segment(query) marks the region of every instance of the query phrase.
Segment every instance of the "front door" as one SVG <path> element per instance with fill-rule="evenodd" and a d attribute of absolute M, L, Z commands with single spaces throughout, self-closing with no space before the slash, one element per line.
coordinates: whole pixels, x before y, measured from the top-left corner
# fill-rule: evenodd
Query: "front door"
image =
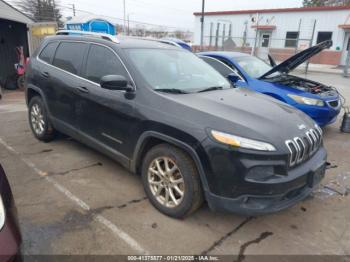
<path fill-rule="evenodd" d="M 130 80 L 129 76 L 121 61 L 114 51 L 108 47 L 95 44 L 91 44 L 88 54 L 83 75 L 85 79 L 80 96 L 80 104 L 79 125 L 81 132 L 108 148 L 118 152 L 125 156 L 130 156 L 128 140 L 130 141 L 129 136 L 132 135 L 131 131 L 134 121 L 133 115 L 134 109 L 134 101 L 123 91 L 103 89 L 100 85 L 100 81 L 103 76 L 110 75 L 121 75 Z"/>
<path fill-rule="evenodd" d="M 342 56 L 341 65 L 345 65 L 346 64 L 346 60 L 347 56 L 350 51 L 350 32 L 347 32 L 345 36 L 345 43 L 344 48 L 342 54 Z"/>
<path fill-rule="evenodd" d="M 260 32 L 259 46 L 258 51 L 258 57 L 260 57 L 262 59 L 267 60 L 268 58 L 269 50 L 271 42 L 271 38 L 272 34 L 271 32 Z"/>

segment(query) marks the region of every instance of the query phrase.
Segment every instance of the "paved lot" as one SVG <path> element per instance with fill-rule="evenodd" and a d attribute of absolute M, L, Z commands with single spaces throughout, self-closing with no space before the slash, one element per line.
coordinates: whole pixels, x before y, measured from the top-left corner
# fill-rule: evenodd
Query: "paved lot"
<path fill-rule="evenodd" d="M 256 218 L 248 218 L 232 214 L 212 213 L 206 205 L 186 220 L 177 220 L 169 218 L 156 211 L 145 197 L 139 176 L 131 174 L 116 163 L 99 153 L 69 138 L 61 138 L 49 144 L 41 143 L 34 139 L 27 123 L 26 110 L 22 93 L 5 93 L 5 99 L 0 104 L 0 158 L 12 186 L 19 213 L 20 223 L 24 239 L 23 250 L 24 254 L 138 254 L 142 253 L 161 254 L 297 254 L 350 254 L 350 197 L 340 195 L 350 184 L 350 134 L 339 133 L 339 122 L 325 129 L 325 144 L 329 154 L 330 166 L 319 192 L 294 207 L 280 213 Z M 335 75 L 311 74 L 310 78 L 336 85 L 350 101 L 350 81 Z"/>

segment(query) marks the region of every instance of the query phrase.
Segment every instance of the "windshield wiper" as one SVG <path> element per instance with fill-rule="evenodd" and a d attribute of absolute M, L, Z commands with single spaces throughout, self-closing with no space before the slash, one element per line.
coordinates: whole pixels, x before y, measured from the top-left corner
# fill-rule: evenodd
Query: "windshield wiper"
<path fill-rule="evenodd" d="M 214 86 L 212 87 L 211 87 L 198 91 L 198 93 L 210 91 L 218 90 L 222 90 L 224 88 L 221 86 Z"/>
<path fill-rule="evenodd" d="M 163 88 L 165 89 L 155 89 L 155 91 L 162 92 L 177 94 L 187 94 L 189 93 L 183 90 L 179 89 L 172 88 L 170 89 Z"/>

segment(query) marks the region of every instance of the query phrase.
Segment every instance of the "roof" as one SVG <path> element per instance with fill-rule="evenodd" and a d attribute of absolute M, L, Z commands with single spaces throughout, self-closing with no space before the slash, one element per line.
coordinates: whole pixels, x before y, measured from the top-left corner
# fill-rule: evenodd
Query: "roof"
<path fill-rule="evenodd" d="M 77 16 L 73 17 L 72 19 L 67 21 L 66 24 L 82 24 L 90 22 L 88 21 L 97 20 L 102 20 L 106 21 L 111 24 L 114 25 L 115 25 L 119 22 L 117 21 L 119 20 L 108 17 L 92 15 L 93 14 L 87 14 L 89 15 Z"/>
<path fill-rule="evenodd" d="M 290 8 L 268 9 L 259 9 L 245 10 L 227 11 L 223 11 L 205 12 L 204 14 L 208 16 L 209 15 L 231 15 L 246 14 L 267 13 L 271 13 L 302 12 L 308 12 L 329 11 L 350 10 L 350 6 L 321 6 L 319 7 L 308 7 Z M 200 12 L 195 12 L 194 15 L 199 16 L 203 14 Z"/>
<path fill-rule="evenodd" d="M 200 52 L 196 54 L 200 55 L 217 56 L 231 58 L 243 57 L 250 56 L 249 54 L 240 52 L 221 51 L 208 51 L 206 52 Z"/>
<path fill-rule="evenodd" d="M 26 15 L 11 5 L 6 2 L 2 0 L 0 0 L 0 19 L 5 19 L 7 20 L 19 22 L 19 23 L 30 24 L 34 23 L 35 22 Z"/>
<path fill-rule="evenodd" d="M 153 49 L 156 48 L 160 48 L 182 50 L 182 49 L 166 44 L 160 42 L 153 39 L 145 39 L 133 37 L 123 36 L 118 36 L 119 43 L 113 42 L 109 40 L 104 39 L 95 37 L 92 35 L 55 35 L 53 36 L 49 36 L 45 38 L 45 41 L 51 41 L 60 40 L 58 41 L 67 40 L 75 40 L 100 43 L 103 42 L 110 46 L 113 45 L 123 48 L 149 48 Z"/>

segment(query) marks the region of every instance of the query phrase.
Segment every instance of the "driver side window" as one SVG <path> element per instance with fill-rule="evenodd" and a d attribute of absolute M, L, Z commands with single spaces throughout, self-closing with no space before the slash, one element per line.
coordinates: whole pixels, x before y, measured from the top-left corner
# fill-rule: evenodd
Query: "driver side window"
<path fill-rule="evenodd" d="M 218 60 L 214 58 L 208 57 L 201 57 L 202 61 L 203 60 L 210 65 L 215 69 L 223 76 L 226 78 L 228 77 L 228 75 L 232 74 L 232 73 L 237 75 L 237 73 L 225 64 Z"/>
<path fill-rule="evenodd" d="M 98 84 L 100 84 L 101 77 L 108 75 L 121 75 L 129 79 L 128 75 L 123 65 L 117 56 L 112 51 L 105 47 L 93 44 L 92 44 L 90 48 L 88 58 L 86 63 L 85 78 Z"/>

